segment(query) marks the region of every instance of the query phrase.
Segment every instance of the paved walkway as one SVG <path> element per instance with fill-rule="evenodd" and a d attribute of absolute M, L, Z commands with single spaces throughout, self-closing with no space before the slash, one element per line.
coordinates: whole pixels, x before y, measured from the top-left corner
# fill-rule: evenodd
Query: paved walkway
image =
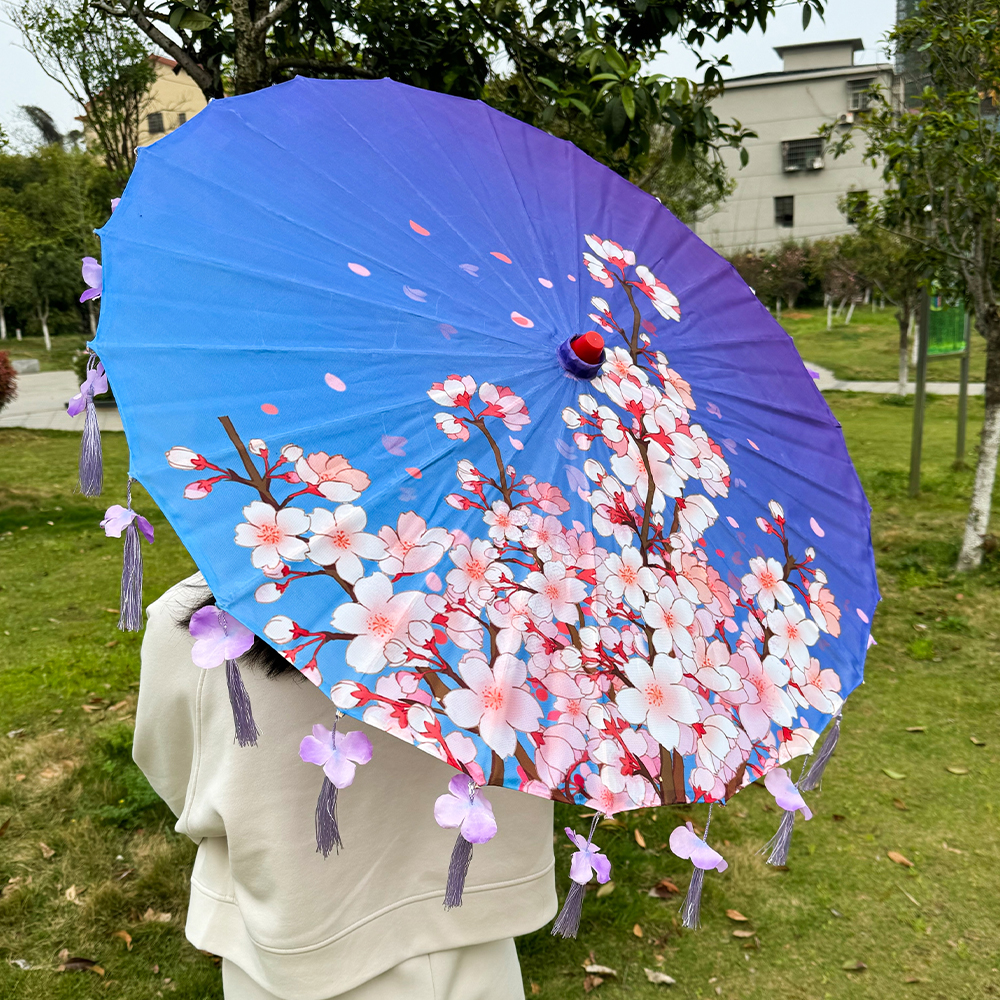
<path fill-rule="evenodd" d="M 82 414 L 75 418 L 68 416 L 64 407 L 69 399 L 79 391 L 79 380 L 72 371 L 49 372 L 20 374 L 17 381 L 18 391 L 17 397 L 0 412 L 0 428 L 19 427 L 34 429 L 52 429 L 82 432 L 84 421 Z M 106 431 L 122 431 L 122 424 L 117 408 L 97 407 L 99 426 Z"/>
<path fill-rule="evenodd" d="M 852 381 L 838 380 L 832 371 L 805 360 L 804 365 L 817 382 L 818 388 L 822 391 L 847 391 L 897 395 L 899 381 Z M 934 395 L 958 395 L 960 386 L 959 382 L 926 382 L 926 393 Z M 984 384 L 980 382 L 970 382 L 968 386 L 969 395 L 982 395 L 984 391 Z M 906 394 L 915 394 L 915 382 L 907 382 Z"/>

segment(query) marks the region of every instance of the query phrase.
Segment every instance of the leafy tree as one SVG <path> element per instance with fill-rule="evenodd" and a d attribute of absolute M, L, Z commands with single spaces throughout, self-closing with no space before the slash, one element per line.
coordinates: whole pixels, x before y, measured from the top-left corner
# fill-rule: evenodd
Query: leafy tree
<path fill-rule="evenodd" d="M 865 157 L 881 167 L 888 186 L 877 208 L 877 217 L 884 227 L 921 247 L 926 271 L 961 295 L 974 312 L 976 328 L 986 341 L 985 411 L 973 494 L 957 568 L 962 572 L 980 565 L 989 521 L 1000 439 L 1000 230 L 998 198 L 1000 187 L 1000 133 L 994 100 L 1000 89 L 1000 4 L 995 0 L 922 0 L 913 16 L 901 22 L 890 36 L 898 55 L 921 52 L 926 85 L 911 108 L 897 109 L 887 95 L 881 95 L 859 125 L 865 139 Z"/>
<path fill-rule="evenodd" d="M 738 123 L 724 124 L 712 113 L 710 104 L 722 84 L 719 67 L 728 61 L 701 57 L 705 75 L 700 84 L 645 73 L 644 66 L 668 38 L 701 52 L 705 45 L 768 22 L 777 0 L 524 0 L 115 0 L 91 0 L 107 16 L 132 23 L 190 74 L 208 99 L 224 97 L 228 84 L 236 94 L 251 92 L 301 72 L 318 77 L 374 79 L 382 77 L 485 101 L 515 116 L 566 137 L 626 176 L 640 176 L 647 168 L 655 129 L 669 128 L 673 161 L 695 163 L 708 152 L 717 191 L 724 188 L 725 180 L 717 154 L 721 146 L 740 146 L 747 133 Z M 822 0 L 794 0 L 802 5 L 804 20 L 822 9 Z"/>
<path fill-rule="evenodd" d="M 108 167 L 123 185 L 134 165 L 140 125 L 149 89 L 154 79 L 154 70 L 148 55 L 148 41 L 130 24 L 116 20 L 106 21 L 82 0 L 22 0 L 20 6 L 8 5 L 8 12 L 24 38 L 27 47 L 46 74 L 58 83 L 78 105 Z M 47 118 L 43 110 L 25 108 L 48 142 L 61 142 L 62 138 L 49 119 L 47 125 L 38 113 Z"/>

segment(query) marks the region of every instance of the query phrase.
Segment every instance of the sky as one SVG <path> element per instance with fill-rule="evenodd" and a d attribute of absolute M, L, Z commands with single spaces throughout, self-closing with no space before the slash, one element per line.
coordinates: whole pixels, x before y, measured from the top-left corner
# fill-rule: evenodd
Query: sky
<path fill-rule="evenodd" d="M 863 38 L 867 50 L 856 54 L 856 62 L 870 62 L 882 58 L 880 41 L 893 24 L 895 9 L 894 0 L 829 0 L 825 21 L 814 17 L 807 31 L 802 30 L 800 9 L 797 4 L 785 2 L 769 25 L 766 35 L 757 28 L 747 36 L 739 35 L 727 39 L 720 50 L 729 54 L 732 67 L 724 76 L 740 76 L 781 70 L 781 61 L 772 49 L 779 45 L 857 37 Z M 37 105 L 48 111 L 63 132 L 79 126 L 74 120 L 79 110 L 58 84 L 48 78 L 22 46 L 19 33 L 0 16 L 0 119 L 9 133 L 18 130 L 19 105 Z M 696 59 L 681 46 L 672 45 L 654 62 L 655 70 L 671 76 L 697 76 Z"/>

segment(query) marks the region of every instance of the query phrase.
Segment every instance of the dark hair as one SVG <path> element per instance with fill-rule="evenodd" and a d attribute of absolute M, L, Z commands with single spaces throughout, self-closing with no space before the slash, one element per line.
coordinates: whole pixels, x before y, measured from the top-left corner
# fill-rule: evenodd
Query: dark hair
<path fill-rule="evenodd" d="M 298 675 L 296 668 L 259 636 L 255 635 L 254 642 L 250 649 L 241 657 L 241 662 L 253 668 L 263 670 L 270 679 L 290 672 Z M 187 630 L 193 616 L 198 610 L 215 604 L 215 597 L 207 586 L 190 583 L 189 587 L 197 589 L 198 595 L 191 602 L 186 612 L 177 619 L 177 625 Z"/>

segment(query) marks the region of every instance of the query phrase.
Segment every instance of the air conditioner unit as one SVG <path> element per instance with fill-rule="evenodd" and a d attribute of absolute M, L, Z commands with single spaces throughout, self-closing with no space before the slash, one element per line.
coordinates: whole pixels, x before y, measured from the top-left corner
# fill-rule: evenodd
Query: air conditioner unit
<path fill-rule="evenodd" d="M 824 161 L 822 157 L 817 157 L 811 161 L 810 169 L 815 170 L 819 170 L 824 168 Z"/>
<path fill-rule="evenodd" d="M 849 111 L 841 116 L 840 121 L 841 124 L 853 124 L 855 120 L 855 115 L 854 111 Z"/>

